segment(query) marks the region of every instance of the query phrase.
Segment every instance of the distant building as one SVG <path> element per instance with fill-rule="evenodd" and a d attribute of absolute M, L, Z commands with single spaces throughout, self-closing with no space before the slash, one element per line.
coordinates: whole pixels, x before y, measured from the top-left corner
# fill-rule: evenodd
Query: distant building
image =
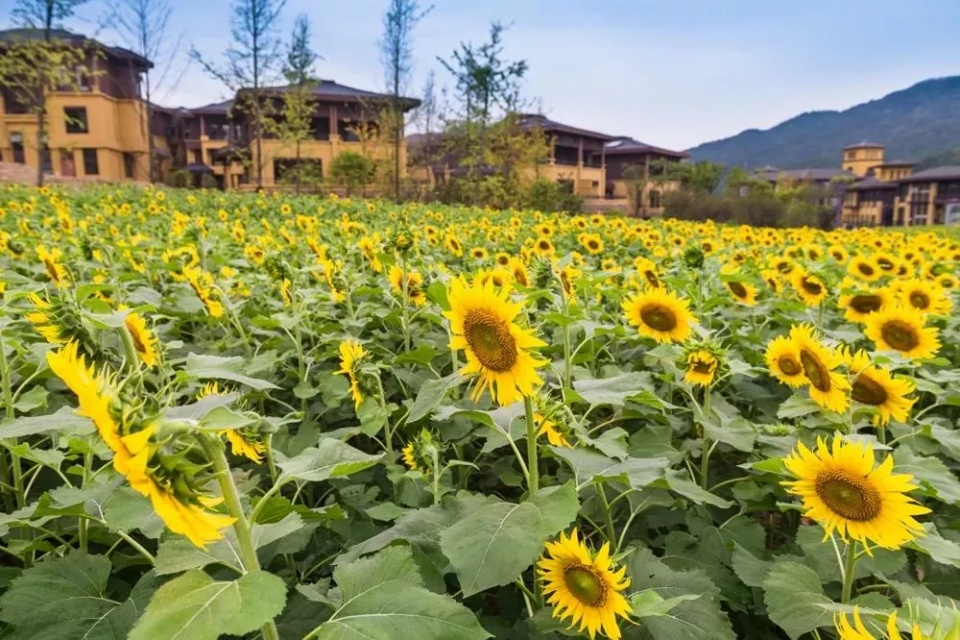
<path fill-rule="evenodd" d="M 663 214 L 663 195 L 668 192 L 677 190 L 680 186 L 678 181 L 664 179 L 664 162 L 678 162 L 689 157 L 688 153 L 669 150 L 640 142 L 628 137 L 620 137 L 605 144 L 606 172 L 606 184 L 605 195 L 609 198 L 631 198 L 636 205 L 638 214 L 645 217 Z"/>
<path fill-rule="evenodd" d="M 0 87 L 0 161 L 24 164 L 34 167 L 42 165 L 45 172 L 69 176 L 88 176 L 111 181 L 128 179 L 149 180 L 147 129 L 145 104 L 141 96 L 141 76 L 153 65 L 150 61 L 124 48 L 108 46 L 91 38 L 57 29 L 52 32 L 52 38 L 87 51 L 83 68 L 77 68 L 77 91 L 52 91 L 47 101 L 47 142 L 37 149 L 37 114 L 30 112 L 28 101 L 14 87 Z M 0 30 L 0 53 L 16 41 L 42 39 L 43 31 L 31 29 Z"/>
<path fill-rule="evenodd" d="M 560 123 L 540 114 L 524 114 L 520 120 L 520 127 L 532 129 L 536 126 L 546 134 L 550 143 L 550 155 L 547 164 L 539 168 L 539 176 L 570 186 L 571 193 L 586 198 L 603 198 L 606 186 L 605 157 L 606 144 L 616 138 L 613 136 Z"/>

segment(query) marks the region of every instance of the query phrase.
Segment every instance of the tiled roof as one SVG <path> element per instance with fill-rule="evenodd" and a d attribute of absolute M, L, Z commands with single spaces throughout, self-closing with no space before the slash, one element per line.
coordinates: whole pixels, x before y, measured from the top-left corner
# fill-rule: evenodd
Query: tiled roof
<path fill-rule="evenodd" d="M 313 86 L 313 93 L 319 100 L 338 101 L 383 100 L 391 99 L 392 95 L 359 89 L 340 84 L 332 80 L 321 80 Z M 295 88 L 292 84 L 273 87 L 265 87 L 263 91 L 273 93 L 285 93 Z M 401 99 L 407 108 L 414 108 L 420 105 L 420 101 L 414 98 L 402 97 Z"/>
<path fill-rule="evenodd" d="M 850 145 L 843 147 L 843 150 L 850 150 L 862 148 L 885 148 L 884 144 L 870 142 L 866 140 L 864 140 L 859 143 Z"/>
<path fill-rule="evenodd" d="M 857 191 L 897 189 L 898 185 L 897 181 L 881 181 L 872 176 L 870 176 L 851 185 L 849 189 Z"/>
<path fill-rule="evenodd" d="M 611 141 L 617 138 L 614 136 L 571 126 L 552 120 L 541 114 L 525 114 L 520 117 L 519 125 L 522 127 L 532 128 L 538 126 L 545 132 L 555 132 L 597 139 L 603 141 Z"/>
<path fill-rule="evenodd" d="M 947 180 L 960 180 L 960 166 L 954 165 L 937 167 L 922 171 L 900 179 L 899 182 L 917 182 Z"/>
<path fill-rule="evenodd" d="M 93 45 L 118 58 L 131 60 L 138 63 L 145 68 L 153 68 L 153 63 L 142 56 L 126 48 L 107 45 L 94 39 L 62 29 L 52 29 L 50 33 L 52 39 L 65 41 L 75 46 Z M 44 38 L 44 33 L 43 29 L 21 28 L 16 29 L 0 30 L 0 41 L 33 40 L 40 40 Z"/>
<path fill-rule="evenodd" d="M 649 154 L 656 154 L 680 158 L 686 158 L 690 156 L 687 153 L 658 147 L 644 143 L 628 137 L 620 137 L 605 144 L 605 155 Z"/>

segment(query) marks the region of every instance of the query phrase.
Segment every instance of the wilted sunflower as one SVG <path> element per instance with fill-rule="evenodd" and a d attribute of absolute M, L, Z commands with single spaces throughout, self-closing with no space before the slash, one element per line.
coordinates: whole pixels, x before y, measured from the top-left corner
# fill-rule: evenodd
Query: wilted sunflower
<path fill-rule="evenodd" d="M 417 306 L 423 306 L 426 302 L 426 295 L 421 289 L 423 280 L 421 275 L 414 271 L 408 269 L 406 273 L 407 287 L 407 299 Z M 398 266 L 394 265 L 390 267 L 389 280 L 394 291 L 402 296 L 403 294 L 403 281 L 404 271 Z"/>
<path fill-rule="evenodd" d="M 478 381 L 471 396 L 476 400 L 489 387 L 494 400 L 503 407 L 513 403 L 519 395 L 530 396 L 542 381 L 535 369 L 547 362 L 534 358 L 528 349 L 547 346 L 528 329 L 522 329 L 514 322 L 523 305 L 509 301 L 507 290 L 497 291 L 491 283 L 469 285 L 461 278 L 451 280 L 448 290 L 448 299 L 451 309 L 443 314 L 450 320 L 452 337 L 450 344 L 451 349 L 465 351 L 467 363 L 460 373 L 464 375 L 478 374 Z"/>
<path fill-rule="evenodd" d="M 579 625 L 579 632 L 586 630 L 592 640 L 599 631 L 612 640 L 619 640 L 621 635 L 617 617 L 629 618 L 631 607 L 621 592 L 629 587 L 630 581 L 625 575 L 626 568 L 615 569 L 609 557 L 609 541 L 594 556 L 578 536 L 575 528 L 568 537 L 561 533 L 559 540 L 546 543 L 545 550 L 548 556 L 538 560 L 538 571 L 544 584 L 543 591 L 553 608 L 552 616 L 560 620 L 569 619 L 571 627 Z"/>
<path fill-rule="evenodd" d="M 889 454 L 880 465 L 876 466 L 872 447 L 862 443 L 845 442 L 839 437 L 834 437 L 831 448 L 819 437 L 816 453 L 812 452 L 802 442 L 784 461 L 785 466 L 798 480 L 783 482 L 789 492 L 802 498 L 806 516 L 815 520 L 824 527 L 827 537 L 835 531 L 845 541 L 851 539 L 865 544 L 872 542 L 883 548 L 897 549 L 923 533 L 923 526 L 912 517 L 930 512 L 905 494 L 917 487 L 911 483 L 912 476 L 893 473 L 893 458 Z"/>
<path fill-rule="evenodd" d="M 876 344 L 877 350 L 897 351 L 907 358 L 925 359 L 933 358 L 940 347 L 937 327 L 924 327 L 924 316 L 913 308 L 893 307 L 871 315 L 866 321 L 864 331 L 865 335 Z"/>
<path fill-rule="evenodd" d="M 726 281 L 724 284 L 738 302 L 748 306 L 754 306 L 756 303 L 757 288 L 750 284 L 745 282 L 735 281 Z"/>
<path fill-rule="evenodd" d="M 841 354 L 852 377 L 851 397 L 857 402 L 876 408 L 878 412 L 874 419 L 875 424 L 886 425 L 891 418 L 901 422 L 906 422 L 911 408 L 917 399 L 905 397 L 914 391 L 915 385 L 912 380 L 893 376 L 888 370 L 871 363 L 870 358 L 865 351 L 859 350 L 854 355 L 844 350 Z"/>
<path fill-rule="evenodd" d="M 359 409 L 364 399 L 362 391 L 359 384 L 360 376 L 359 366 L 366 353 L 362 346 L 355 340 L 349 339 L 339 343 L 339 350 L 341 369 L 336 371 L 335 374 L 340 375 L 346 375 L 350 382 L 350 392 L 355 404 L 355 409 Z"/>
<path fill-rule="evenodd" d="M 808 382 L 810 396 L 820 407 L 839 413 L 845 412 L 849 405 L 849 399 L 846 393 L 850 386 L 846 379 L 834 370 L 841 364 L 841 359 L 833 350 L 822 344 L 810 325 L 797 325 L 790 330 L 790 338 L 797 346 L 799 353 L 799 359 Z"/>
<path fill-rule="evenodd" d="M 685 363 L 686 370 L 684 378 L 685 382 L 694 385 L 708 386 L 713 383 L 715 377 L 719 366 L 719 359 L 711 352 L 704 349 L 695 349 L 686 354 Z"/>
<path fill-rule="evenodd" d="M 156 335 L 150 330 L 144 317 L 137 313 L 130 311 L 123 320 L 135 350 L 144 365 L 151 367 L 156 366 L 159 360 L 157 346 L 159 341 Z M 128 308 L 124 305 L 120 305 L 119 310 L 123 311 Z"/>
<path fill-rule="evenodd" d="M 535 424 L 539 427 L 537 434 L 539 436 L 546 435 L 548 441 L 550 445 L 558 447 L 571 447 L 572 445 L 554 421 L 547 418 L 540 412 L 536 412 L 534 415 Z"/>
<path fill-rule="evenodd" d="M 630 323 L 638 328 L 640 334 L 654 339 L 660 342 L 681 342 L 687 339 L 692 331 L 691 323 L 697 320 L 689 310 L 689 303 L 672 293 L 662 289 L 649 289 L 624 301 L 622 306 Z"/>
<path fill-rule="evenodd" d="M 169 476 L 178 469 L 151 462 L 155 449 L 150 441 L 157 428 L 153 425 L 128 425 L 129 416 L 120 405 L 118 391 L 107 377 L 96 372 L 78 352 L 78 342 L 69 342 L 60 350 L 46 353 L 49 367 L 78 398 L 78 414 L 91 419 L 102 439 L 113 452 L 113 465 L 116 471 L 127 478 L 133 488 L 150 500 L 154 509 L 171 531 L 185 536 L 199 547 L 223 537 L 221 530 L 234 522 L 234 518 L 208 511 L 204 508 L 214 506 L 219 500 L 196 494 L 189 499 L 180 489 L 189 482 L 181 470 L 176 478 Z"/>
<path fill-rule="evenodd" d="M 792 283 L 802 301 L 808 306 L 816 306 L 823 302 L 828 296 L 829 292 L 826 286 L 821 279 L 814 275 L 798 270 L 793 274 Z"/>
<path fill-rule="evenodd" d="M 765 358 L 769 369 L 772 375 L 782 382 L 793 387 L 800 387 L 809 382 L 804 372 L 800 357 L 799 347 L 793 340 L 786 336 L 779 336 L 770 342 L 765 353 Z"/>

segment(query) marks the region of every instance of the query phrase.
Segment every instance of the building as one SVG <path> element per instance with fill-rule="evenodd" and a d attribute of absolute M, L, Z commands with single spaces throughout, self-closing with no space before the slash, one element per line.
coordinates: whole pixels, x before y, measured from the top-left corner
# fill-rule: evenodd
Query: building
<path fill-rule="evenodd" d="M 960 166 L 942 166 L 918 172 L 897 180 L 898 188 L 896 194 L 894 224 L 908 226 L 938 224 L 960 224 Z"/>
<path fill-rule="evenodd" d="M 45 172 L 69 176 L 87 176 L 110 181 L 149 179 L 147 129 L 145 104 L 141 97 L 141 75 L 153 66 L 151 62 L 131 51 L 106 45 L 95 40 L 62 30 L 53 30 L 52 38 L 83 49 L 86 53 L 84 65 L 78 65 L 76 91 L 54 91 L 48 96 L 46 144 L 38 144 L 38 116 L 30 107 L 28 99 L 15 87 L 0 87 L 0 160 L 36 167 L 41 163 Z M 43 37 L 43 31 L 30 29 L 0 30 L 0 50 L 19 40 L 37 40 Z"/>
<path fill-rule="evenodd" d="M 663 214 L 662 197 L 664 193 L 677 190 L 680 186 L 676 180 L 664 180 L 665 162 L 678 162 L 689 157 L 689 154 L 657 147 L 640 142 L 628 137 L 619 137 L 605 144 L 604 151 L 606 166 L 606 183 L 605 194 L 607 198 L 627 198 L 633 203 L 637 213 L 644 217 Z"/>
<path fill-rule="evenodd" d="M 547 135 L 550 147 L 549 161 L 537 169 L 537 176 L 567 185 L 573 194 L 586 198 L 603 198 L 606 190 L 606 180 L 605 158 L 606 144 L 617 137 L 560 123 L 540 114 L 525 114 L 520 117 L 519 126 L 526 129 L 537 128 Z"/>

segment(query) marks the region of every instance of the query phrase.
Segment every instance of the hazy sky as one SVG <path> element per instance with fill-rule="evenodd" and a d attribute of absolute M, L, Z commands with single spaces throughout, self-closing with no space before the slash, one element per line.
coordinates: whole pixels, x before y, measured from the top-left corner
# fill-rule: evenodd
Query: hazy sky
<path fill-rule="evenodd" d="M 870 3 L 829 0 L 433 0 L 434 8 L 415 31 L 415 72 L 410 94 L 419 95 L 427 72 L 435 69 L 439 86 L 450 82 L 436 57 L 448 57 L 461 41 L 483 42 L 490 22 L 496 18 L 511 26 L 505 36 L 507 57 L 529 61 L 525 95 L 540 100 L 546 115 L 568 124 L 613 134 L 629 135 L 648 143 L 680 149 L 740 132 L 747 128 L 767 128 L 804 111 L 845 108 L 929 78 L 960 73 L 960 3 L 956 0 L 875 0 Z M 325 58 L 317 66 L 320 77 L 373 91 L 384 86 L 377 45 L 387 0 L 288 0 L 282 19 L 282 35 L 286 37 L 298 12 L 306 12 L 313 24 L 315 49 Z M 175 12 L 170 30 L 212 57 L 228 47 L 230 0 L 171 0 Z M 227 97 L 224 90 L 190 63 L 177 86 L 162 99 L 166 105 L 195 106 Z M 91 17 L 102 12 L 109 2 L 96 0 L 83 11 Z M 0 0 L 0 16 L 6 15 L 12 0 Z M 116 36 L 103 32 L 101 39 L 121 45 Z M 82 21 L 68 25 L 82 32 Z M 177 67 L 188 65 L 184 55 Z"/>

